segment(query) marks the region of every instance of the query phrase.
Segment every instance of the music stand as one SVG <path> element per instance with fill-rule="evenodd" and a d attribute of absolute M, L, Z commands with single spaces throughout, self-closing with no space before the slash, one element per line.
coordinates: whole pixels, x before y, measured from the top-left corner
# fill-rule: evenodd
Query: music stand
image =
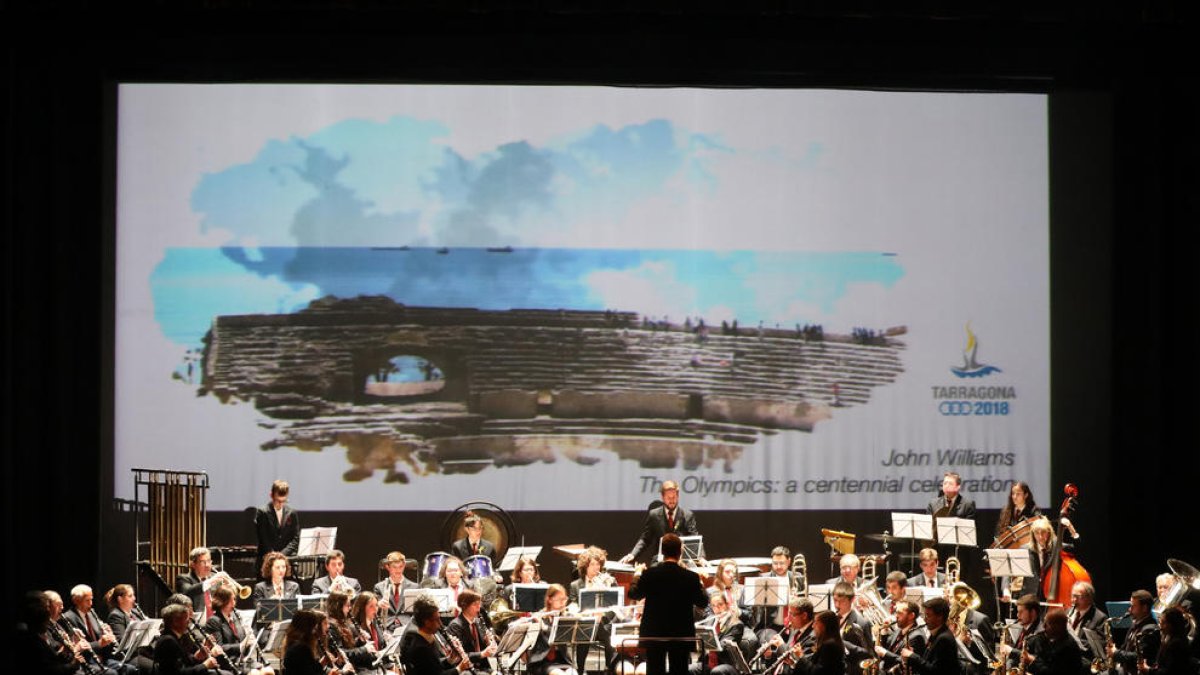
<path fill-rule="evenodd" d="M 680 564 L 692 564 L 704 559 L 703 535 L 689 535 L 687 536 L 681 536 L 682 551 L 680 559 Z M 660 539 L 658 553 L 658 558 L 662 560 L 661 543 Z"/>
<path fill-rule="evenodd" d="M 907 537 L 910 541 L 910 561 L 915 558 L 915 546 L 917 540 L 930 540 L 934 539 L 933 530 L 933 516 L 928 514 L 893 512 L 891 513 L 893 537 L 902 539 Z"/>
<path fill-rule="evenodd" d="M 789 586 L 789 577 L 748 577 L 744 579 L 743 594 L 741 601 L 744 606 L 773 607 L 777 608 L 786 606 L 788 602 Z"/>
<path fill-rule="evenodd" d="M 297 556 L 309 556 L 326 555 L 335 548 L 338 527 L 316 527 L 301 529 Z"/>
<path fill-rule="evenodd" d="M 506 671 L 510 670 L 527 651 L 534 645 L 541 630 L 540 621 L 531 620 L 517 623 L 512 623 L 504 633 L 498 646 L 498 653 L 509 653 L 510 657 L 501 660 L 502 668 Z"/>
<path fill-rule="evenodd" d="M 127 627 L 118 646 L 119 650 L 125 653 L 121 663 L 126 663 L 141 648 L 150 646 L 161 630 L 162 619 L 146 619 L 131 622 Z"/>
<path fill-rule="evenodd" d="M 312 609 L 320 609 L 324 611 L 324 604 L 327 596 L 324 594 L 313 594 L 311 595 L 298 595 L 294 597 L 298 602 L 298 606 L 301 610 L 305 608 Z"/>
<path fill-rule="evenodd" d="M 597 589 L 580 589 L 578 602 L 580 610 L 592 610 L 624 605 L 624 595 L 625 589 L 620 587 Z"/>
<path fill-rule="evenodd" d="M 984 549 L 990 567 L 993 583 L 998 617 L 1001 613 L 1000 596 L 1000 579 L 1016 577 L 1033 577 L 1033 564 L 1032 551 L 1020 547 L 1020 549 Z"/>
<path fill-rule="evenodd" d="M 300 601 L 297 597 L 284 599 L 280 598 L 265 598 L 256 601 L 254 612 L 254 624 L 261 625 L 281 621 L 290 620 L 300 607 Z"/>
<path fill-rule="evenodd" d="M 271 625 L 264 652 L 279 654 L 287 629 L 290 625 L 291 619 L 283 621 L 277 622 Z"/>
<path fill-rule="evenodd" d="M 401 644 L 401 640 L 397 639 L 393 639 L 385 648 L 378 652 L 378 654 L 371 666 L 372 670 L 378 669 L 389 657 L 394 657 L 398 659 L 399 648 Z"/>
<path fill-rule="evenodd" d="M 523 557 L 531 558 L 535 563 L 543 547 L 541 546 L 515 546 L 507 549 L 505 555 L 497 568 L 497 572 L 508 572 L 515 569 L 517 561 Z"/>
<path fill-rule="evenodd" d="M 1109 617 L 1116 617 L 1111 619 L 1111 627 L 1114 629 L 1125 629 L 1132 628 L 1133 622 L 1132 617 L 1128 615 L 1131 605 L 1131 601 L 1109 601 L 1105 603 L 1105 608 Z"/>
<path fill-rule="evenodd" d="M 416 589 L 409 589 L 404 591 L 402 596 L 403 606 L 402 613 L 412 614 L 415 601 L 419 598 L 423 597 L 433 602 L 437 605 L 440 614 L 452 613 L 455 608 L 452 589 L 447 588 L 425 589 L 420 588 Z"/>
<path fill-rule="evenodd" d="M 829 584 L 816 584 L 808 586 L 808 595 L 809 599 L 813 604 L 814 612 L 828 610 L 832 610 L 831 600 L 833 585 Z"/>
<path fill-rule="evenodd" d="M 598 617 L 592 616 L 576 616 L 568 617 L 559 615 L 554 617 L 549 639 L 550 645 L 567 646 L 593 643 L 598 625 Z"/>
<path fill-rule="evenodd" d="M 526 612 L 540 611 L 545 607 L 545 597 L 550 584 L 537 583 L 535 584 L 514 584 L 514 610 Z"/>
<path fill-rule="evenodd" d="M 958 556 L 960 546 L 976 547 L 976 526 L 974 520 L 970 519 L 947 517 L 939 517 L 935 519 L 938 544 L 953 545 L 955 549 L 954 556 Z"/>

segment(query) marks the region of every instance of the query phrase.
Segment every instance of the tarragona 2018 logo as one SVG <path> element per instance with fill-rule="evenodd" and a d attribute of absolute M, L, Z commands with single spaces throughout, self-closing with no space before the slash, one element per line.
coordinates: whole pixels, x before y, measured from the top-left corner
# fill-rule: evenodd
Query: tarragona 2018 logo
<path fill-rule="evenodd" d="M 963 352 L 963 367 L 951 366 L 950 370 L 959 378 L 977 378 L 986 376 L 992 373 L 1004 372 L 999 368 L 993 365 L 978 363 L 977 358 L 977 353 L 979 346 L 979 342 L 968 321 L 965 326 L 967 337 L 966 346 Z"/>

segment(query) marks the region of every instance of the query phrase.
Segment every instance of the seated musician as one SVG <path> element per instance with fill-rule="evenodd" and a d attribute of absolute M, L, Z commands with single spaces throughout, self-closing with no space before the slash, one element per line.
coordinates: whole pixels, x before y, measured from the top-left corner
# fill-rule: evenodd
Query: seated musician
<path fill-rule="evenodd" d="M 1177 606 L 1171 606 L 1162 611 L 1159 618 L 1159 625 L 1161 637 L 1161 644 L 1152 665 L 1145 659 L 1139 662 L 1138 670 L 1145 675 L 1194 675 L 1198 672 L 1195 661 L 1191 656 L 1188 639 L 1189 625 L 1183 610 Z"/>
<path fill-rule="evenodd" d="M 495 562 L 494 557 L 496 553 L 496 548 L 494 543 L 483 538 L 483 525 L 482 518 L 473 512 L 468 512 L 464 522 L 466 536 L 453 542 L 450 548 L 450 554 L 463 560 L 476 555 L 483 555 L 493 559 L 493 565 Z"/>
<path fill-rule="evenodd" d="M 428 578 L 422 582 L 422 586 L 437 588 L 448 588 L 452 590 L 453 612 L 456 616 L 458 612 L 457 601 L 462 592 L 469 589 L 478 592 L 481 596 L 485 595 L 473 583 L 465 578 L 465 571 L 462 561 L 456 557 L 450 556 L 444 563 L 437 577 Z"/>
<path fill-rule="evenodd" d="M 839 619 L 839 625 L 843 641 L 869 650 L 873 647 L 871 640 L 871 623 L 854 609 L 855 595 L 855 588 L 849 583 L 842 582 L 835 584 L 832 594 L 832 598 L 835 612 Z M 852 673 L 856 664 L 855 662 L 850 669 Z"/>
<path fill-rule="evenodd" d="M 1019 635 L 1012 645 L 1002 644 L 998 650 L 998 656 L 1004 657 L 1008 664 L 1007 669 L 1014 669 L 1020 666 L 1020 652 L 1025 645 L 1029 638 L 1041 632 L 1043 628 L 1040 617 L 1041 613 L 1041 606 L 1035 595 L 1028 594 L 1017 600 L 1017 621 L 1021 628 Z"/>
<path fill-rule="evenodd" d="M 757 607 L 752 610 L 753 625 L 759 642 L 765 642 L 783 629 L 787 622 L 787 606 L 779 608 L 773 607 Z M 791 572 L 792 559 L 790 550 L 783 546 L 776 546 L 771 552 L 771 568 L 764 576 L 771 578 L 787 578 L 787 586 L 789 595 L 798 594 L 800 581 Z"/>
<path fill-rule="evenodd" d="M 63 618 L 63 602 L 61 596 L 54 590 L 43 591 L 49 618 L 45 633 L 49 639 L 47 643 L 59 656 L 63 663 L 81 665 L 85 671 L 94 671 L 103 670 L 107 673 L 112 673 L 100 665 L 99 658 L 92 651 L 86 636 L 76 632 L 73 626 Z"/>
<path fill-rule="evenodd" d="M 314 580 L 312 587 L 312 594 L 329 594 L 334 589 L 334 582 L 337 581 L 337 586 L 342 590 L 348 590 L 355 594 L 362 591 L 361 585 L 357 579 L 349 577 L 343 575 L 345 566 L 345 557 L 342 551 L 333 548 L 327 555 L 325 563 L 326 575 Z"/>
<path fill-rule="evenodd" d="M 1132 675 L 1138 671 L 1140 661 L 1145 661 L 1147 667 L 1151 668 L 1155 666 L 1161 640 L 1160 630 L 1152 614 L 1153 597 L 1148 591 L 1138 590 L 1131 594 L 1129 613 L 1133 622 L 1119 650 L 1115 645 L 1109 645 L 1107 652 L 1109 657 L 1115 660 L 1119 671 L 1123 675 Z"/>
<path fill-rule="evenodd" d="M 526 556 L 522 556 L 517 562 L 510 576 L 511 584 L 505 589 L 505 596 L 512 608 L 516 608 L 515 587 L 516 584 L 529 584 L 541 582 L 540 574 L 535 560 Z"/>
<path fill-rule="evenodd" d="M 578 576 L 568 587 L 568 603 L 569 611 L 578 612 L 580 607 L 580 590 L 610 588 L 616 586 L 616 579 L 603 570 L 607 559 L 607 551 L 598 547 L 590 546 L 578 557 L 576 568 Z M 603 646 L 606 664 L 612 663 L 614 653 L 611 644 L 611 633 L 612 613 L 606 612 L 601 618 L 593 641 Z M 576 663 L 582 666 L 585 662 L 593 644 L 579 644 L 576 649 Z"/>
<path fill-rule="evenodd" d="M 997 538 L 1010 528 L 1029 518 L 1034 518 L 1042 515 L 1034 500 L 1030 487 L 1027 483 L 1020 481 L 1013 483 L 1009 496 L 998 521 L 995 534 Z"/>
<path fill-rule="evenodd" d="M 473 590 L 467 589 L 458 596 L 459 614 L 447 625 L 447 632 L 459 640 L 472 664 L 472 669 L 478 672 L 488 672 L 492 670 L 487 658 L 494 657 L 498 650 L 498 645 L 488 639 L 488 630 L 481 620 L 482 597 Z"/>
<path fill-rule="evenodd" d="M 1071 588 L 1072 607 L 1068 613 L 1068 629 L 1087 644 L 1083 632 L 1086 628 L 1098 632 L 1103 630 L 1103 624 L 1108 618 L 1106 614 L 1095 605 L 1095 589 L 1091 583 L 1083 581 L 1077 581 Z"/>
<path fill-rule="evenodd" d="M 1079 675 L 1087 670 L 1090 663 L 1085 657 L 1081 648 L 1074 638 L 1068 633 L 1068 617 L 1062 609 L 1052 609 L 1047 613 L 1043 623 L 1044 629 L 1037 640 L 1030 643 L 1021 659 L 1027 673 L 1031 675 Z"/>
<path fill-rule="evenodd" d="M 548 638 L 549 631 L 547 626 L 538 636 L 530 652 L 528 662 L 528 671 L 530 675 L 578 675 L 576 668 L 571 664 L 569 651 L 550 644 Z M 546 592 L 543 620 L 547 624 L 553 615 L 560 615 L 565 611 L 567 604 L 567 590 L 560 584 L 551 584 Z"/>
<path fill-rule="evenodd" d="M 939 556 L 937 550 L 933 548 L 924 548 L 918 554 L 918 564 L 922 572 L 908 579 L 908 586 L 915 587 L 940 588 L 946 584 L 946 577 L 944 573 L 938 571 Z"/>
<path fill-rule="evenodd" d="M 154 644 L 154 662 L 159 675 L 206 675 L 211 672 L 217 672 L 218 664 L 216 656 L 210 654 L 200 653 L 193 649 L 190 641 L 183 639 L 188 630 L 192 612 L 189 607 L 178 604 L 170 604 L 161 611 L 163 621 L 162 632 Z"/>
<path fill-rule="evenodd" d="M 135 621 L 144 620 L 145 616 L 137 606 L 135 593 L 133 587 L 128 584 L 117 584 L 105 594 L 106 604 L 111 608 L 107 618 L 107 622 L 111 629 L 116 642 L 120 643 L 124 633 L 129 624 Z"/>
<path fill-rule="evenodd" d="M 295 612 L 288 626 L 284 641 L 284 656 L 282 660 L 283 671 L 289 675 L 341 675 L 341 670 L 336 667 L 323 665 L 330 660 L 325 649 L 328 630 L 328 620 L 324 612 L 312 609 L 301 609 Z"/>
<path fill-rule="evenodd" d="M 472 667 L 469 659 L 459 660 L 453 666 L 437 643 L 437 636 L 442 627 L 442 621 L 437 604 L 427 598 L 421 597 L 414 602 L 412 623 L 403 635 L 400 649 L 401 661 L 405 668 L 406 675 L 454 675 L 459 672 L 465 672 Z"/>
<path fill-rule="evenodd" d="M 928 636 L 924 651 L 919 653 L 911 647 L 902 647 L 899 653 L 905 665 L 918 675 L 960 675 L 961 671 L 958 655 L 958 644 L 946 625 L 949 614 L 949 603 L 944 597 L 935 597 L 924 601 L 923 610 Z"/>
<path fill-rule="evenodd" d="M 726 651 L 726 645 L 732 645 L 735 649 L 741 641 L 745 626 L 739 619 L 736 607 L 730 605 L 722 593 L 711 593 L 709 600 L 709 611 L 715 619 L 714 627 L 721 649 L 701 654 L 700 660 L 689 667 L 689 674 L 694 675 L 703 675 L 709 673 L 715 675 L 737 675 L 737 671 L 730 657 Z"/>
<path fill-rule="evenodd" d="M 123 664 L 113 657 L 116 651 L 116 639 L 110 629 L 102 623 L 93 608 L 94 597 L 92 589 L 88 585 L 80 584 L 72 588 L 70 596 L 73 607 L 62 614 L 61 623 L 65 623 L 68 628 L 85 637 L 90 650 L 104 667 L 120 672 L 136 672 L 135 668 L 128 664 Z"/>
<path fill-rule="evenodd" d="M 791 671 L 797 675 L 842 675 L 848 672 L 848 658 L 839 628 L 839 619 L 835 613 L 828 611 L 822 611 L 815 616 L 813 624 L 813 633 L 815 652 L 806 658 L 799 659 Z"/>
<path fill-rule="evenodd" d="M 908 583 L 908 577 L 901 571 L 897 570 L 889 573 L 885 579 L 885 583 L 886 597 L 883 599 L 885 607 L 890 611 L 895 611 L 895 604 L 905 600 Z"/>
<path fill-rule="evenodd" d="M 265 581 L 260 581 L 255 586 L 251 598 L 256 601 L 262 599 L 287 599 L 296 597 L 299 593 L 300 588 L 298 583 L 287 579 L 291 573 L 290 562 L 284 554 L 276 551 L 267 553 L 263 559 L 260 574 Z"/>
<path fill-rule="evenodd" d="M 186 595 L 191 599 L 193 608 L 203 608 L 205 612 L 205 619 L 211 616 L 211 597 L 205 583 L 213 574 L 211 552 L 205 547 L 195 547 L 189 554 L 189 566 L 191 571 L 185 574 L 177 575 L 175 583 L 175 591 Z"/>
<path fill-rule="evenodd" d="M 738 579 L 738 565 L 733 559 L 723 559 L 718 564 L 712 584 L 708 590 L 710 594 L 720 593 L 725 598 L 727 606 L 739 614 L 739 619 L 744 623 L 749 622 L 751 619 L 749 611 L 740 609 L 742 586 Z"/>
<path fill-rule="evenodd" d="M 840 582 L 845 582 L 855 586 L 859 583 L 858 577 L 861 567 L 861 561 L 854 553 L 848 553 L 841 556 L 839 563 L 839 576 L 826 580 L 825 584 L 836 584 Z"/>
<path fill-rule="evenodd" d="M 778 660 L 789 654 L 792 663 L 801 654 L 812 651 L 814 609 L 811 601 L 805 598 L 794 597 L 789 602 L 786 626 L 775 636 L 768 639 L 763 647 L 763 664 L 769 668 L 775 668 Z M 786 661 L 775 669 L 778 675 L 790 675 L 795 667 Z"/>
<path fill-rule="evenodd" d="M 212 636 L 223 652 L 233 660 L 241 655 L 244 649 L 249 649 L 249 641 L 253 639 L 253 635 L 240 620 L 236 612 L 236 596 L 227 584 L 218 584 L 211 589 L 213 615 L 204 626 L 204 631 Z M 274 672 L 270 669 L 256 669 L 248 671 L 251 675 L 265 675 Z"/>
<path fill-rule="evenodd" d="M 350 594 L 339 590 L 333 590 L 326 599 L 326 610 L 328 617 L 328 638 L 329 651 L 336 657 L 347 659 L 354 670 L 370 668 L 376 657 L 374 644 L 368 642 L 354 626 L 350 616 L 351 600 Z M 343 665 L 343 670 L 349 669 Z"/>
<path fill-rule="evenodd" d="M 1169 572 L 1157 575 L 1155 582 L 1157 599 L 1161 603 L 1165 603 L 1168 595 L 1176 580 L 1175 574 Z"/>
<path fill-rule="evenodd" d="M 419 588 L 417 583 L 404 576 L 407 562 L 405 555 L 399 551 L 392 551 L 384 558 L 383 563 L 388 574 L 387 578 L 374 585 L 374 593 L 382 604 L 388 618 L 386 629 L 390 630 L 396 626 L 403 611 L 403 597 L 405 592 Z"/>
<path fill-rule="evenodd" d="M 904 600 L 895 601 L 893 611 L 896 621 L 895 627 L 887 633 L 881 636 L 880 643 L 874 647 L 875 654 L 881 659 L 885 670 L 890 671 L 901 665 L 901 649 L 908 648 L 919 654 L 925 652 L 926 638 L 926 632 L 917 625 L 917 607 L 911 602 Z"/>
<path fill-rule="evenodd" d="M 379 652 L 384 649 L 389 641 L 389 635 L 379 619 L 380 599 L 372 592 L 363 592 L 354 597 L 351 607 L 350 614 L 354 627 L 372 651 Z"/>
<path fill-rule="evenodd" d="M 82 657 L 76 657 L 71 647 L 57 640 L 53 634 L 49 597 L 43 591 L 31 591 L 23 596 L 19 611 L 17 629 L 12 637 L 7 665 L 22 673 L 42 673 L 48 675 L 69 675 L 82 665 Z"/>

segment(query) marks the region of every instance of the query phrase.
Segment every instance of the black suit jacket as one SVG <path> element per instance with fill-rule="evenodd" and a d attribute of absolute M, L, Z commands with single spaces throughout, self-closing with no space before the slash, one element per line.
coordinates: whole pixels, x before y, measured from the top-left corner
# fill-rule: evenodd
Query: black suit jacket
<path fill-rule="evenodd" d="M 468 558 L 474 555 L 484 555 L 490 557 L 495 562 L 496 547 L 494 543 L 484 539 L 479 540 L 478 553 L 473 552 L 467 538 L 463 538 L 453 542 L 450 548 L 450 553 L 461 560 L 465 561 Z"/>
<path fill-rule="evenodd" d="M 1134 624 L 1128 632 L 1121 648 L 1114 653 L 1114 658 L 1126 673 L 1136 673 L 1138 658 L 1144 658 L 1151 667 L 1155 664 L 1161 641 L 1161 634 L 1157 624 L 1150 614 Z"/>
<path fill-rule="evenodd" d="M 1036 659 L 1027 666 L 1027 672 L 1033 675 L 1083 675 L 1088 672 L 1090 662 L 1084 658 L 1083 652 L 1072 636 L 1066 635 L 1060 640 L 1050 640 L 1046 634 L 1042 633 L 1039 639 L 1033 642 L 1038 646 L 1032 652 Z"/>
<path fill-rule="evenodd" d="M 168 631 L 157 638 L 154 644 L 154 661 L 158 675 L 205 675 L 209 672 L 202 662 L 196 662 L 184 648 L 179 638 Z"/>
<path fill-rule="evenodd" d="M 1103 632 L 1103 624 L 1109 617 L 1095 605 L 1093 605 L 1079 618 L 1078 613 L 1073 607 L 1068 614 L 1068 625 L 1073 633 L 1077 636 L 1083 639 L 1083 629 L 1089 629 L 1099 632 Z"/>
<path fill-rule="evenodd" d="M 668 523 L 665 506 L 659 506 L 649 511 L 644 522 L 642 534 L 628 555 L 635 559 L 645 550 L 650 550 L 652 554 L 657 554 L 658 542 L 664 534 L 670 532 L 683 536 L 689 536 L 699 534 L 693 513 L 677 505 L 673 528 L 668 528 Z"/>
<path fill-rule="evenodd" d="M 460 641 L 463 646 L 476 670 L 490 671 L 490 665 L 486 658 L 480 655 L 487 648 L 486 629 L 481 620 L 477 619 L 475 623 L 478 636 L 478 643 L 473 635 L 470 624 L 460 614 L 447 625 L 446 631 Z"/>
<path fill-rule="evenodd" d="M 251 599 L 255 601 L 265 599 L 272 598 L 274 594 L 274 586 L 268 581 L 257 582 L 254 588 Z M 283 598 L 287 599 L 296 597 L 300 591 L 299 583 L 285 579 L 283 583 Z"/>
<path fill-rule="evenodd" d="M 283 522 L 280 526 L 272 506 L 269 502 L 267 505 L 256 510 L 255 519 L 257 538 L 258 557 L 259 561 L 269 552 L 278 551 L 288 556 L 297 555 L 300 535 L 300 527 L 298 513 L 289 505 L 285 504 L 282 511 Z"/>
<path fill-rule="evenodd" d="M 846 663 L 847 657 L 844 649 L 838 647 L 836 642 L 826 641 L 818 647 L 816 653 L 807 658 L 798 661 L 793 672 L 799 675 L 842 675 L 847 672 Z"/>
<path fill-rule="evenodd" d="M 708 605 L 708 599 L 698 575 L 671 561 L 664 562 L 646 570 L 632 581 L 629 594 L 632 599 L 645 599 L 645 607 L 640 627 L 640 635 L 644 637 L 665 637 L 694 638 L 695 632 L 693 608 L 702 608 Z"/>
<path fill-rule="evenodd" d="M 232 657 L 240 655 L 241 642 L 247 636 L 245 628 L 240 622 L 236 614 L 232 615 L 233 620 L 237 623 L 236 634 L 234 629 L 220 612 L 214 612 L 213 616 L 208 619 L 204 626 L 204 630 L 207 634 L 212 635 L 224 652 Z"/>
<path fill-rule="evenodd" d="M 436 645 L 427 641 L 413 626 L 403 634 L 401 645 L 399 649 L 401 661 L 405 667 L 407 675 L 454 675 L 458 670 L 442 658 L 440 651 Z"/>
<path fill-rule="evenodd" d="M 92 609 L 82 618 L 77 609 L 72 608 L 63 612 L 59 621 L 65 621 L 70 627 L 79 629 L 87 640 L 88 636 L 88 625 L 90 624 L 92 633 L 97 638 L 89 641 L 92 651 L 101 657 L 107 659 L 115 649 L 116 642 L 102 648 L 99 641 L 102 631 L 98 617 Z"/>
<path fill-rule="evenodd" d="M 899 652 L 906 646 L 918 654 L 924 653 L 927 645 L 927 634 L 924 628 L 913 625 L 906 634 L 895 628 L 883 637 L 880 645 L 886 650 L 886 654 L 882 657 L 886 666 L 890 667 L 899 664 L 901 660 Z"/>
<path fill-rule="evenodd" d="M 196 576 L 194 572 L 189 571 L 188 573 L 177 575 L 175 583 L 175 588 L 176 592 L 186 595 L 192 600 L 194 611 L 200 611 L 205 609 L 205 605 L 203 599 L 204 593 L 203 582 Z"/>
<path fill-rule="evenodd" d="M 324 675 L 324 668 L 314 656 L 308 646 L 301 644 L 295 644 L 288 647 L 282 662 L 284 671 L 289 675 Z"/>
<path fill-rule="evenodd" d="M 953 517 L 971 519 L 976 518 L 976 507 L 974 501 L 966 498 L 960 492 L 953 505 L 945 515 L 947 517 Z M 937 513 L 947 507 L 947 501 L 944 495 L 940 495 L 928 503 L 927 508 L 927 513 L 932 515 Z"/>
<path fill-rule="evenodd" d="M 958 649 L 957 642 L 945 625 L 931 635 L 923 653 L 914 653 L 908 660 L 908 664 L 913 671 L 925 675 L 959 675 L 961 671 L 958 659 Z"/>

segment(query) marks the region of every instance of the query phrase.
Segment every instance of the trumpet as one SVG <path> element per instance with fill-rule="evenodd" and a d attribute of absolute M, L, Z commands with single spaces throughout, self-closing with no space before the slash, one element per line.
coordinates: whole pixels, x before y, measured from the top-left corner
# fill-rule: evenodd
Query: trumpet
<path fill-rule="evenodd" d="M 331 579 L 330 584 L 330 591 L 332 592 L 339 591 L 348 594 L 353 595 L 355 591 L 343 575 L 339 575 Z"/>
<path fill-rule="evenodd" d="M 587 588 L 609 588 L 617 584 L 614 577 L 605 571 L 601 571 L 594 577 L 586 583 Z"/>
<path fill-rule="evenodd" d="M 230 588 L 238 598 L 244 600 L 250 597 L 252 590 L 250 587 L 240 584 L 226 572 L 222 570 L 217 572 L 204 581 L 204 591 L 209 591 L 217 584 L 224 584 L 230 587 Z"/>
<path fill-rule="evenodd" d="M 797 553 L 793 558 L 791 567 L 793 592 L 796 596 L 808 598 L 808 589 L 806 560 L 803 553 Z"/>

